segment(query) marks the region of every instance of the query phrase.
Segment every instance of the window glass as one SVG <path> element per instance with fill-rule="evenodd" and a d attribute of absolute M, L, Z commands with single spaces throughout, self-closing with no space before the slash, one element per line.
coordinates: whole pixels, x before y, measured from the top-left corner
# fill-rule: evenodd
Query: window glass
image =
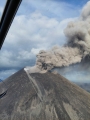
<path fill-rule="evenodd" d="M 1 0 L 0 3 L 0 19 L 1 17 L 1 16 L 3 12 L 5 6 L 6 0 Z"/>
<path fill-rule="evenodd" d="M 57 52 L 58 50 L 57 55 L 59 54 L 63 54 L 60 58 L 60 61 L 62 58 L 63 62 L 62 60 L 63 65 L 62 66 L 60 62 L 61 61 L 57 62 L 56 56 L 54 60 L 56 66 L 58 67 L 60 66 L 57 71 L 64 76 L 70 80 L 74 82 L 89 82 L 90 78 L 89 71 L 90 73 L 90 65 L 88 60 L 87 58 L 87 62 L 84 61 L 83 63 L 81 62 L 85 56 L 89 53 L 89 51 L 88 46 L 86 50 L 85 46 L 90 44 L 85 43 L 81 41 L 84 37 L 84 33 L 87 28 L 89 29 L 88 27 L 88 23 L 89 19 L 86 21 L 87 16 L 89 16 L 89 10 L 88 8 L 86 13 L 83 12 L 85 7 L 84 6 L 88 7 L 90 3 L 88 0 L 82 0 L 84 1 L 76 0 L 23 0 L 18 11 L 9 31 L 4 43 L 1 51 L 0 52 L 0 77 L 1 79 L 5 79 L 17 71 L 24 67 L 29 66 L 34 66 L 36 62 L 36 56 L 39 52 L 40 50 L 49 51 L 53 51 L 53 49 L 58 49 L 52 53 Z M 79 52 L 82 53 L 82 50 L 78 52 L 76 48 L 77 53 L 74 53 L 73 52 L 73 57 L 72 57 L 68 57 L 66 53 L 71 52 L 67 49 L 61 49 L 59 53 L 58 47 L 61 47 L 67 45 L 68 38 L 70 40 L 75 38 L 75 44 L 76 46 L 77 42 L 79 47 L 81 44 L 81 50 L 83 47 L 84 55 L 80 54 L 78 54 Z M 2 0 L 1 2 L 0 0 L 0 17 L 3 10 L 6 1 Z M 76 24 L 76 28 L 71 30 L 69 27 L 75 26 Z M 69 22 L 71 22 L 69 25 L 67 30 L 65 31 Z M 72 58 L 76 56 L 77 60 L 76 61 Z M 67 59 L 72 59 L 72 63 Z M 83 24 L 83 27 L 80 27 L 80 24 Z M 75 35 L 76 33 L 77 37 L 72 37 Z M 71 45 L 72 41 L 71 42 L 69 45 Z M 71 47 L 73 46 L 75 47 L 73 44 Z M 64 55 L 63 51 L 65 52 Z M 80 22 L 83 21 L 85 22 Z M 68 33 L 70 32 L 71 34 Z"/>

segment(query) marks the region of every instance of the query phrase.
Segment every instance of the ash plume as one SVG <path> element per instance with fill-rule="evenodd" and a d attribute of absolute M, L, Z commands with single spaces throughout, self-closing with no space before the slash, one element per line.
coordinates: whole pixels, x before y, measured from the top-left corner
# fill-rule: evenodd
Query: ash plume
<path fill-rule="evenodd" d="M 57 46 L 53 47 L 50 51 L 40 51 L 38 55 L 37 56 L 37 60 L 36 65 L 38 65 L 41 70 L 50 70 L 55 67 L 70 66 L 68 65 L 73 64 L 81 61 L 82 55 L 80 53 L 81 51 L 75 47 L 76 48 L 68 47 L 62 47 Z"/>
<path fill-rule="evenodd" d="M 84 57 L 90 56 L 90 1 L 83 7 L 80 17 L 78 19 L 72 22 L 69 22 L 65 30 L 64 31 L 66 38 L 66 44 L 62 47 L 58 46 L 54 46 L 51 50 L 46 50 L 48 51 L 41 50 L 37 56 L 36 65 L 34 68 L 36 69 L 36 68 L 41 71 L 45 70 L 47 70 L 45 71 L 50 70 L 55 67 L 69 66 L 69 65 L 81 62 L 81 61 L 86 58 Z"/>

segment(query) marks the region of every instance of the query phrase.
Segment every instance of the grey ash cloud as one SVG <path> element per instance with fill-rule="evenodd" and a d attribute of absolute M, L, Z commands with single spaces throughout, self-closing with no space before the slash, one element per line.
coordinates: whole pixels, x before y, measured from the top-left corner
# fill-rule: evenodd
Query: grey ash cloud
<path fill-rule="evenodd" d="M 89 58 L 90 56 L 90 2 L 86 2 L 88 3 L 83 7 L 80 17 L 76 20 L 68 23 L 68 24 L 64 31 L 66 37 L 66 41 L 67 40 L 65 45 L 61 47 L 58 46 L 54 47 L 50 50 L 44 51 L 45 50 L 40 51 L 38 55 L 37 54 L 37 58 L 36 65 L 42 70 L 50 70 L 55 67 L 69 66 L 71 64 L 77 63 L 82 61 L 82 60 L 88 56 Z"/>

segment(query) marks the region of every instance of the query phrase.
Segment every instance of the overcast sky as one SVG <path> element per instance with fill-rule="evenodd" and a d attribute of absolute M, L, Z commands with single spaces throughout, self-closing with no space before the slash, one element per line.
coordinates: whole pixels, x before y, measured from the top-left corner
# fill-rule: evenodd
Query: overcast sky
<path fill-rule="evenodd" d="M 78 18 L 80 14 L 82 8 L 88 0 L 21 0 L 23 1 L 14 20 L 6 38 L 2 48 L 0 52 L 0 78 L 3 79 L 4 79 L 11 75 L 22 68 L 26 66 L 32 66 L 35 64 L 36 56 L 36 55 L 39 51 L 40 50 L 45 50 L 49 49 L 53 46 L 58 44 L 58 45 L 62 46 L 65 42 L 65 37 L 63 31 L 67 25 L 68 22 L 74 20 Z M 6 0 L 0 0 L 0 16 L 1 16 L 3 9 Z M 80 81 L 82 80 L 80 76 Z M 72 80 L 74 79 L 72 78 L 71 78 Z M 86 80 L 87 81 L 90 79 Z"/>

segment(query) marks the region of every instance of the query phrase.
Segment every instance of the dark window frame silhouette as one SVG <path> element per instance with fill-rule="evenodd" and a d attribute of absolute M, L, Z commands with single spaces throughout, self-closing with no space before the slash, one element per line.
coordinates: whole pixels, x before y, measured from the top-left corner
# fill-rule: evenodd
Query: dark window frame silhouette
<path fill-rule="evenodd" d="M 0 49 L 1 49 L 4 42 L 6 36 L 12 23 L 18 9 L 22 1 L 23 0 L 7 0 L 3 13 L 0 21 Z"/>

